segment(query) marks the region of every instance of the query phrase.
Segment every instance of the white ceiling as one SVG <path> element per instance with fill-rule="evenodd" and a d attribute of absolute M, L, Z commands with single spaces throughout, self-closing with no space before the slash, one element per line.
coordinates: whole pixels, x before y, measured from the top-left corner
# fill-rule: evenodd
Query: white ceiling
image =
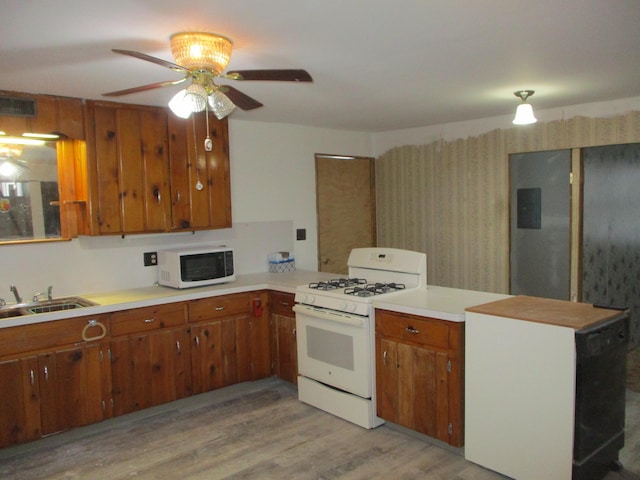
<path fill-rule="evenodd" d="M 279 82 L 231 82 L 235 87 L 262 102 L 264 107 L 246 113 L 237 109 L 231 116 L 247 120 L 270 121 L 361 131 L 376 132 L 511 114 L 519 101 L 513 94 L 514 90 L 535 89 L 531 102 L 535 108 L 549 108 L 640 96 L 640 0 L 396 0 L 186 0 L 104 0 L 100 2 L 77 0 L 40 1 L 2 0 L 0 7 L 0 89 L 99 99 L 102 93 L 167 80 L 180 79 L 180 75 L 155 64 L 110 52 L 112 48 L 135 50 L 173 62 L 168 41 L 170 34 L 187 30 L 213 31 L 233 38 L 235 45 L 229 69 L 306 68 L 315 80 L 310 84 Z M 180 85 L 118 98 L 123 102 L 165 106 Z"/>

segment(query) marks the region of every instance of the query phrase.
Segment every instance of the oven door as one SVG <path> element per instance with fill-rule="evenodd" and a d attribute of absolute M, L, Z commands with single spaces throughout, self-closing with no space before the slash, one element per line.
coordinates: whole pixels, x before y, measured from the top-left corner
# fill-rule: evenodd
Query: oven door
<path fill-rule="evenodd" d="M 296 314 L 298 365 L 299 374 L 306 377 L 365 398 L 372 397 L 372 366 L 371 353 L 372 349 L 371 322 L 369 317 L 344 313 L 326 309 L 297 304 L 293 308 Z"/>

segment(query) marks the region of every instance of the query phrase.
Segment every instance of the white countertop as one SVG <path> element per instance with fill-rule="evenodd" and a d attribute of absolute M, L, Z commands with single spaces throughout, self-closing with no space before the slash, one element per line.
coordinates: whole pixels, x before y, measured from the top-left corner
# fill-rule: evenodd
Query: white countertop
<path fill-rule="evenodd" d="M 374 308 L 384 309 L 404 313 L 430 317 L 450 321 L 460 322 L 465 320 L 465 309 L 470 307 L 508 298 L 511 295 L 499 294 L 428 285 L 426 289 L 395 294 L 380 301 L 373 301 Z"/>
<path fill-rule="evenodd" d="M 0 328 L 44 322 L 83 316 L 104 314 L 115 311 L 197 299 L 229 294 L 266 289 L 290 293 L 294 293 L 297 286 L 319 281 L 336 278 L 337 274 L 297 270 L 293 272 L 238 275 L 235 281 L 218 285 L 180 290 L 161 286 L 154 286 L 101 293 L 81 294 L 76 295 L 98 304 L 90 307 L 4 319 L 0 321 Z M 428 286 L 423 290 L 394 294 L 381 301 L 373 301 L 374 307 L 405 313 L 431 317 L 451 321 L 464 321 L 464 312 L 465 308 L 511 297 L 506 295 L 434 286 Z"/>
<path fill-rule="evenodd" d="M 125 309 L 136 308 L 236 293 L 266 289 L 290 293 L 294 293 L 297 286 L 307 284 L 311 282 L 336 278 L 336 274 L 297 270 L 292 272 L 278 273 L 262 273 L 242 275 L 237 275 L 235 281 L 218 285 L 185 289 L 177 289 L 161 286 L 154 286 L 101 293 L 75 294 L 99 305 L 69 310 L 16 317 L 0 320 L 0 328 L 31 324 L 89 315 L 97 315 Z"/>

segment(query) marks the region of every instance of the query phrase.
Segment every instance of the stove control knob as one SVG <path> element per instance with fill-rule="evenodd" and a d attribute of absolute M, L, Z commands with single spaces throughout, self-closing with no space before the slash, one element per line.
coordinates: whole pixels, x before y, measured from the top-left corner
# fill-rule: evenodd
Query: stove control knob
<path fill-rule="evenodd" d="M 310 304 L 316 303 L 315 302 L 315 297 L 311 295 L 306 295 L 306 293 L 303 297 L 303 303 Z"/>
<path fill-rule="evenodd" d="M 355 312 L 357 307 L 356 306 L 354 303 L 347 303 L 345 306 L 345 311 L 350 312 Z"/>

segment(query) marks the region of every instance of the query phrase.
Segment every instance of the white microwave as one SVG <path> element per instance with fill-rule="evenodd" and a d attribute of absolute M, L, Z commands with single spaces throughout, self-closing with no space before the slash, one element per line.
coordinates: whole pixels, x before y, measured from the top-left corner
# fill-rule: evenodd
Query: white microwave
<path fill-rule="evenodd" d="M 180 248 L 158 251 L 158 272 L 159 284 L 175 288 L 187 288 L 217 284 L 235 280 L 234 259 L 234 252 L 232 248 L 222 247 L 204 247 Z"/>

